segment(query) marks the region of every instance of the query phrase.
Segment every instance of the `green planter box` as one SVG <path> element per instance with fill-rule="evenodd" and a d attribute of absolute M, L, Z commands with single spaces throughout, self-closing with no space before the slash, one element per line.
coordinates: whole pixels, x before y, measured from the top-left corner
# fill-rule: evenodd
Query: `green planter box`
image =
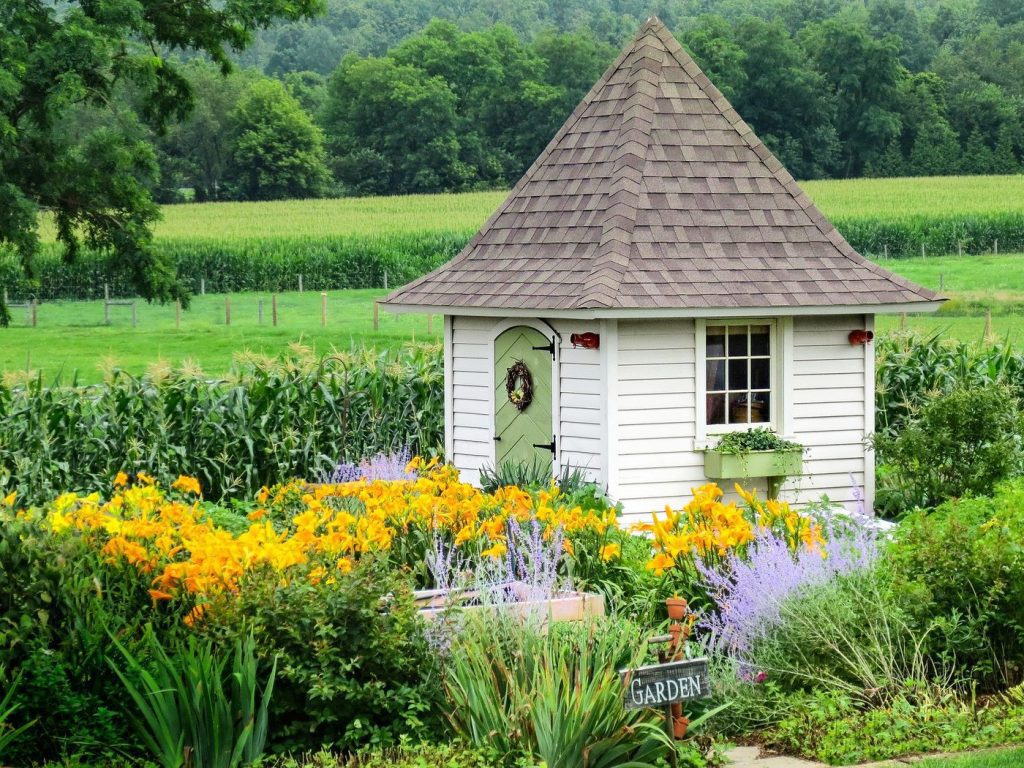
<path fill-rule="evenodd" d="M 802 470 L 803 449 L 783 451 L 754 451 L 740 455 L 719 453 L 709 448 L 705 453 L 705 475 L 710 479 L 730 479 L 789 476 L 799 475 Z"/>

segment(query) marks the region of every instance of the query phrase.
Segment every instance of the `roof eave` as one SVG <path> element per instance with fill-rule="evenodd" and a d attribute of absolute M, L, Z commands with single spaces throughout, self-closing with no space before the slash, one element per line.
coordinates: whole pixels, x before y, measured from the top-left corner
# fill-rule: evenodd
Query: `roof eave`
<path fill-rule="evenodd" d="M 817 316 L 825 315 L 927 313 L 936 312 L 946 299 L 942 298 L 933 301 L 929 300 L 887 304 L 845 304 L 814 306 L 674 308 L 623 308 L 567 309 L 478 307 L 393 303 L 380 304 L 386 311 L 396 314 L 418 313 L 456 316 L 595 319 L 696 318 Z"/>

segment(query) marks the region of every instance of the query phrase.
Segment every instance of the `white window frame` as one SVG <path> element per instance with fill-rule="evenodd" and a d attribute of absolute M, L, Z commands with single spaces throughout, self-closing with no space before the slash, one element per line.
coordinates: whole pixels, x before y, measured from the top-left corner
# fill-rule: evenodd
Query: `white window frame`
<path fill-rule="evenodd" d="M 786 419 L 788 401 L 792 390 L 790 378 L 792 355 L 792 318 L 755 318 L 737 317 L 714 319 L 699 318 L 695 320 L 695 385 L 696 403 L 695 448 L 699 450 L 707 448 L 717 442 L 717 437 L 730 432 L 744 431 L 757 427 L 768 427 L 786 438 L 792 431 Z M 766 324 L 769 328 L 770 372 L 770 413 L 768 422 L 712 425 L 707 424 L 707 399 L 706 372 L 707 328 L 723 325 L 749 326 Z"/>

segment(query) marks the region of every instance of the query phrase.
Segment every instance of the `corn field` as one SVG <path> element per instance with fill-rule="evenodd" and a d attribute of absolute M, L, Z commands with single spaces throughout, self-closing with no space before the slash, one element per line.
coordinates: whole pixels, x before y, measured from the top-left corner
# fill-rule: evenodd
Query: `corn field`
<path fill-rule="evenodd" d="M 994 383 L 1005 384 L 1013 390 L 1024 407 L 1024 354 L 1017 352 L 1008 344 L 973 344 L 948 340 L 940 334 L 928 336 L 895 333 L 880 338 L 876 354 L 876 428 L 879 432 L 898 433 L 931 398 L 963 386 L 980 386 Z"/>
<path fill-rule="evenodd" d="M 272 362 L 239 364 L 224 380 L 209 381 L 179 370 L 160 377 L 136 378 L 116 371 L 105 384 L 88 387 L 44 387 L 41 378 L 26 386 L 0 388 L 0 491 L 18 490 L 20 503 L 38 502 L 66 491 L 106 488 L 118 471 L 147 473 L 166 483 L 183 473 L 197 476 L 207 499 L 226 499 L 255 493 L 262 486 L 295 477 L 315 479 L 332 469 L 338 460 L 348 460 L 408 446 L 414 453 L 437 455 L 443 444 L 443 366 L 437 348 L 420 347 L 393 354 L 332 355 L 319 359 L 295 355 Z"/>
<path fill-rule="evenodd" d="M 378 288 L 406 283 L 453 257 L 506 196 L 505 191 L 452 194 L 243 203 L 212 203 L 164 206 L 164 219 L 155 228 L 155 247 L 177 264 L 178 274 L 197 290 L 203 278 L 208 292 L 269 291 L 295 290 L 299 273 L 308 289 Z M 927 255 L 1024 252 L 1024 176 L 979 176 L 902 179 L 864 179 L 803 182 L 802 186 L 858 251 L 867 256 L 899 258 Z M 122 275 L 110 271 L 105 255 L 84 250 L 76 263 L 68 266 L 53 241 L 53 222 L 43 221 L 44 250 L 36 260 L 36 278 L 26 280 L 14 256 L 0 249 L 0 283 L 12 299 L 93 299 L 102 296 L 105 282 L 114 296 L 126 296 L 130 290 Z"/>

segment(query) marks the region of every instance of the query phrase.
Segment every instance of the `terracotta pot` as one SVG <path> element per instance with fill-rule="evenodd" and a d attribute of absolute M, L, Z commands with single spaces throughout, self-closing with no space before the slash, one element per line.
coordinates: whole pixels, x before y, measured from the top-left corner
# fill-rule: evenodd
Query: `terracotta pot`
<path fill-rule="evenodd" d="M 666 603 L 669 619 L 675 621 L 680 621 L 685 618 L 688 603 L 685 599 L 673 597 L 666 599 Z"/>
<path fill-rule="evenodd" d="M 678 740 L 685 738 L 688 728 L 689 720 L 684 716 L 673 717 L 673 734 L 675 739 Z"/>

